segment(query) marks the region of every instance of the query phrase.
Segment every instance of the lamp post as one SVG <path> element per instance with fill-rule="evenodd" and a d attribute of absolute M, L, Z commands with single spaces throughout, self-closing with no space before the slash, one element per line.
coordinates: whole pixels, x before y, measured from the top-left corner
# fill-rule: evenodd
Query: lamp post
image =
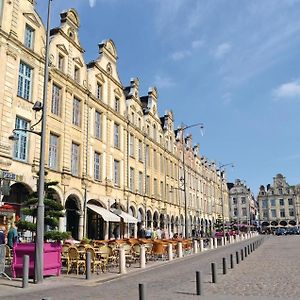
<path fill-rule="evenodd" d="M 194 123 L 196 124 L 188 125 L 184 125 L 178 129 L 178 130 L 182 132 L 181 137 L 182 147 L 182 155 L 183 175 L 183 186 L 184 198 L 184 202 L 185 222 L 185 238 L 188 238 L 189 233 L 188 228 L 188 215 L 187 200 L 186 181 L 185 161 L 185 154 L 184 131 L 187 129 L 194 127 L 200 126 L 201 130 L 204 126 L 204 124 L 202 123 Z"/>
<path fill-rule="evenodd" d="M 222 187 L 223 187 L 223 179 L 224 167 L 229 166 L 234 167 L 233 163 L 229 163 L 221 165 L 220 165 L 218 170 L 220 171 L 220 190 L 221 194 L 222 212 L 222 220 L 223 234 L 224 239 L 225 237 L 225 207 L 224 203 Z"/>

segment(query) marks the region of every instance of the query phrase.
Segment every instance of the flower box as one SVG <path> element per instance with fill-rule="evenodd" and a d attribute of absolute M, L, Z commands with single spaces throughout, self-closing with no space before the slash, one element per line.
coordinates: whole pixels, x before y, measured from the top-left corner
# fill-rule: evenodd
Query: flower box
<path fill-rule="evenodd" d="M 23 276 L 23 256 L 28 254 L 29 258 L 29 276 L 34 279 L 34 273 L 35 247 L 35 243 L 16 243 L 13 248 L 12 273 L 12 277 L 14 278 Z M 54 275 L 59 276 L 61 272 L 61 266 L 62 268 L 61 259 L 61 244 L 58 242 L 54 243 L 44 243 L 44 268 L 43 275 L 45 276 Z"/>

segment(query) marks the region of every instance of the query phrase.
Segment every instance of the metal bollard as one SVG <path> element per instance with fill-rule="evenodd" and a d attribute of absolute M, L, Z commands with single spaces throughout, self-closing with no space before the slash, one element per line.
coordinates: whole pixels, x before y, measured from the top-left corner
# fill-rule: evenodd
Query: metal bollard
<path fill-rule="evenodd" d="M 217 276 L 216 267 L 215 263 L 211 263 L 212 278 L 212 283 L 217 283 Z"/>
<path fill-rule="evenodd" d="M 28 287 L 29 273 L 29 255 L 24 255 L 23 258 L 23 273 L 22 284 L 22 288 L 26 288 Z"/>
<path fill-rule="evenodd" d="M 245 250 L 241 249 L 241 261 L 245 260 L 244 259 L 244 251 Z"/>
<path fill-rule="evenodd" d="M 182 242 L 178 242 L 177 246 L 178 244 L 178 250 L 177 248 L 178 253 L 178 257 L 181 258 L 183 257 L 182 244 Z"/>
<path fill-rule="evenodd" d="M 230 254 L 230 268 L 233 269 L 234 267 L 233 254 Z"/>
<path fill-rule="evenodd" d="M 139 286 L 139 300 L 146 300 L 146 293 L 145 289 L 146 289 L 145 285 L 140 283 Z"/>
<path fill-rule="evenodd" d="M 250 254 L 250 245 L 247 246 L 248 254 L 249 256 Z"/>
<path fill-rule="evenodd" d="M 196 271 L 196 295 L 203 295 L 203 290 L 202 275 L 200 271 Z"/>
<path fill-rule="evenodd" d="M 146 262 L 145 247 L 145 245 L 140 245 L 140 268 L 145 268 Z"/>
<path fill-rule="evenodd" d="M 239 253 L 240 252 L 236 251 L 236 264 L 239 264 Z"/>
<path fill-rule="evenodd" d="M 173 260 L 173 252 L 172 245 L 170 242 L 168 245 L 168 259 L 169 261 Z"/>
<path fill-rule="evenodd" d="M 119 273 L 121 274 L 125 274 L 126 272 L 126 264 L 125 249 L 122 247 L 120 247 L 119 252 Z"/>
<path fill-rule="evenodd" d="M 91 279 L 91 254 L 90 252 L 86 252 L 86 278 L 87 280 Z"/>
<path fill-rule="evenodd" d="M 247 255 L 247 247 L 244 247 L 244 256 L 246 259 Z"/>
<path fill-rule="evenodd" d="M 223 274 L 224 276 L 227 272 L 227 268 L 226 259 L 224 256 L 222 260 L 223 270 Z"/>

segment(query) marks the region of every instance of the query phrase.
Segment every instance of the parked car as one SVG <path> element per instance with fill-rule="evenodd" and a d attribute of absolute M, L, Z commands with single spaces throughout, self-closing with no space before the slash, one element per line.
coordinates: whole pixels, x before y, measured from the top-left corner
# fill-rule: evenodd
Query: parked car
<path fill-rule="evenodd" d="M 275 233 L 277 236 L 286 235 L 286 229 L 284 228 L 277 228 L 275 231 Z"/>
<path fill-rule="evenodd" d="M 286 234 L 291 235 L 295 235 L 300 233 L 298 228 L 296 227 L 290 227 L 286 228 Z"/>

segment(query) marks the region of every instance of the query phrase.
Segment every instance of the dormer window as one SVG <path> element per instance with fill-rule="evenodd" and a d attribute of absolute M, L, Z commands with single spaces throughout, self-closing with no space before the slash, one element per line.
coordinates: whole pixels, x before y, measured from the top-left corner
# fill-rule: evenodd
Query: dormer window
<path fill-rule="evenodd" d="M 57 65 L 58 69 L 63 72 L 64 70 L 64 56 L 61 54 L 58 55 L 58 60 Z"/>
<path fill-rule="evenodd" d="M 28 48 L 33 49 L 34 43 L 34 34 L 35 30 L 30 26 L 27 24 L 26 23 L 25 32 L 24 45 Z"/>
<path fill-rule="evenodd" d="M 116 112 L 120 112 L 120 99 L 116 97 L 115 98 L 115 104 L 114 108 Z"/>
<path fill-rule="evenodd" d="M 96 95 L 97 99 L 102 100 L 102 85 L 98 82 L 97 81 L 96 91 Z"/>
<path fill-rule="evenodd" d="M 74 79 L 78 84 L 80 81 L 80 71 L 79 67 L 75 65 L 74 70 Z"/>

